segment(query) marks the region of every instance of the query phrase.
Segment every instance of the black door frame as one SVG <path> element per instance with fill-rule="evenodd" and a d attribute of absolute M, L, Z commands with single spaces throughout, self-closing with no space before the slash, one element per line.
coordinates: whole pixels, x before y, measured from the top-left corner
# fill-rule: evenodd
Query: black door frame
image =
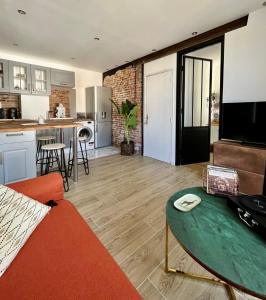
<path fill-rule="evenodd" d="M 176 93 L 176 148 L 175 153 L 176 151 L 175 165 L 180 165 L 182 160 L 181 156 L 182 142 L 182 117 L 181 119 L 182 111 L 182 104 L 181 106 L 182 98 L 182 89 L 181 91 L 182 83 L 182 62 L 183 56 L 191 52 L 216 44 L 221 43 L 221 57 L 220 80 L 220 98 L 219 121 L 221 125 L 222 110 L 223 90 L 223 85 L 224 63 L 224 35 L 216 38 L 193 46 L 185 49 L 181 51 L 177 52 L 177 70 Z M 220 136 L 221 126 L 219 126 L 219 140 Z"/>

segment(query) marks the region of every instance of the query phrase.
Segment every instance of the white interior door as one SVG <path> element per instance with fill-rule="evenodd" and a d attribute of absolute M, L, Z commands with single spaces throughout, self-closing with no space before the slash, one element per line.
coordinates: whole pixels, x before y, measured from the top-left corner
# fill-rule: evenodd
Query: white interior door
<path fill-rule="evenodd" d="M 151 157 L 171 164 L 172 138 L 172 129 L 173 107 L 173 79 L 172 70 L 145 76 L 145 81 L 144 117 L 144 156 Z"/>

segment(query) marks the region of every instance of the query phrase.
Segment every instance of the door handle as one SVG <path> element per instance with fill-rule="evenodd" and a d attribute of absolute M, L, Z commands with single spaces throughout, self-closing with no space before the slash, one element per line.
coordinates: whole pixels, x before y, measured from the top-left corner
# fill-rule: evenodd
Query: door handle
<path fill-rule="evenodd" d="M 146 114 L 144 124 L 148 124 L 148 114 Z"/>
<path fill-rule="evenodd" d="M 106 112 L 102 112 L 102 119 L 106 119 Z"/>
<path fill-rule="evenodd" d="M 3 163 L 3 154 L 4 153 L 0 152 L 0 165 L 4 164 Z"/>
<path fill-rule="evenodd" d="M 6 134 L 6 137 L 10 137 L 19 136 L 23 136 L 23 133 L 15 133 L 13 134 Z"/>

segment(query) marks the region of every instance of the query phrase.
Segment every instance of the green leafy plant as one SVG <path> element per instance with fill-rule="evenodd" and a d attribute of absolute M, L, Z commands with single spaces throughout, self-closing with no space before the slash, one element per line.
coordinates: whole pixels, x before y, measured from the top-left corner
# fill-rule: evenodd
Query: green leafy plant
<path fill-rule="evenodd" d="M 115 107 L 119 115 L 122 117 L 123 121 L 124 128 L 125 134 L 125 140 L 127 144 L 130 144 L 130 133 L 132 129 L 136 128 L 137 124 L 137 117 L 138 107 L 136 103 L 132 102 L 129 100 L 122 102 L 120 106 L 111 99 L 110 100 Z"/>

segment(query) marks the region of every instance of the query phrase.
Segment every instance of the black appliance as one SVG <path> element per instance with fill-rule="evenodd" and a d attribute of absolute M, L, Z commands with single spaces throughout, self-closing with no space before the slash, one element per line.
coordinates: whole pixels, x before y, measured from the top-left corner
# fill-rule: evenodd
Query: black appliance
<path fill-rule="evenodd" d="M 0 119 L 8 119 L 8 109 L 6 108 L 0 108 Z"/>
<path fill-rule="evenodd" d="M 238 196 L 229 196 L 227 203 L 230 207 L 246 225 L 256 232 L 260 234 L 266 239 L 266 197 L 261 195 L 254 195 L 250 196 L 246 195 L 240 195 Z"/>
<path fill-rule="evenodd" d="M 17 108 L 13 107 L 14 108 L 9 108 L 8 111 L 8 115 L 9 119 L 17 119 L 18 117 L 18 113 Z"/>
<path fill-rule="evenodd" d="M 221 134 L 221 138 L 224 139 L 234 140 L 254 144 L 260 144 L 266 147 L 266 102 L 240 102 L 236 103 L 222 103 L 222 115 Z"/>

